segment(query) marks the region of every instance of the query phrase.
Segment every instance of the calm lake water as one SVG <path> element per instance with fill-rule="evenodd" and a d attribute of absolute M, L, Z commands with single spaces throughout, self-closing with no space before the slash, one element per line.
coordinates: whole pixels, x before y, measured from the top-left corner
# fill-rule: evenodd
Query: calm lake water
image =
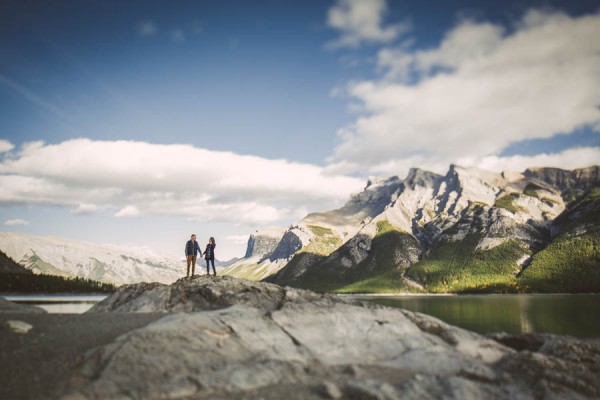
<path fill-rule="evenodd" d="M 458 326 L 480 333 L 500 332 L 515 333 L 524 333 L 528 332 L 570 335 L 581 338 L 600 337 L 600 295 L 590 294 L 575 295 L 563 294 L 544 295 L 539 294 L 519 295 L 466 295 L 444 296 L 351 296 L 384 305 L 432 315 L 450 324 Z"/>
<path fill-rule="evenodd" d="M 106 298 L 106 295 L 8 295 L 3 297 L 7 300 L 23 304 L 34 305 L 44 309 L 49 313 L 74 314 L 83 313 L 90 309 L 96 303 Z"/>
<path fill-rule="evenodd" d="M 527 332 L 560 334 L 584 338 L 600 338 L 600 295 L 589 294 L 581 295 L 548 295 L 537 294 L 533 295 L 474 295 L 434 296 L 430 295 L 416 296 L 382 296 L 356 295 L 350 296 L 388 306 L 402 308 L 431 315 L 451 324 L 484 334 L 492 332 L 523 333 Z M 12 295 L 4 297 L 8 300 L 38 306 L 51 313 L 84 313 L 96 303 L 104 299 L 107 295 Z"/>

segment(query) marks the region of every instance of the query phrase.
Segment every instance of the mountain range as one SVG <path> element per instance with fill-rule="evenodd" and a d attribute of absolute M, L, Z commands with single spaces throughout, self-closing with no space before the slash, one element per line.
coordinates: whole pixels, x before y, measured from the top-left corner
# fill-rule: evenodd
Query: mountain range
<path fill-rule="evenodd" d="M 496 173 L 452 165 L 444 176 L 419 169 L 411 169 L 406 178 L 370 179 L 362 191 L 355 194 L 339 209 L 310 214 L 291 226 L 262 228 L 250 235 L 245 257 L 219 264 L 220 273 L 253 280 L 263 280 L 285 285 L 321 291 L 354 292 L 600 292 L 600 170 L 598 166 L 570 171 L 553 168 L 529 169 L 521 173 L 510 172 Z M 0 233 L 0 249 L 8 258 L 1 254 L 0 272 L 30 272 L 69 277 L 78 277 L 117 284 L 152 281 L 170 283 L 183 275 L 186 262 L 176 257 L 157 254 L 152 249 L 89 243 L 60 238 L 35 236 L 22 233 Z"/>
<path fill-rule="evenodd" d="M 233 276 L 322 291 L 353 292 L 596 292 L 600 290 L 600 170 L 598 166 L 569 171 L 555 168 L 539 168 L 518 172 L 496 173 L 452 165 L 444 176 L 419 169 L 411 169 L 406 178 L 393 177 L 369 181 L 363 191 L 354 195 L 339 209 L 311 214 L 286 229 L 258 230 L 250 236 L 246 256 L 222 271 Z"/>
<path fill-rule="evenodd" d="M 0 233 L 0 249 L 9 257 L 27 270 L 35 273 L 68 277 L 78 277 L 120 285 L 126 283 L 143 282 L 152 282 L 171 283 L 185 274 L 185 262 L 174 257 L 160 255 L 147 248 L 139 248 L 107 244 L 97 244 L 61 238 L 36 236 L 22 233 Z"/>

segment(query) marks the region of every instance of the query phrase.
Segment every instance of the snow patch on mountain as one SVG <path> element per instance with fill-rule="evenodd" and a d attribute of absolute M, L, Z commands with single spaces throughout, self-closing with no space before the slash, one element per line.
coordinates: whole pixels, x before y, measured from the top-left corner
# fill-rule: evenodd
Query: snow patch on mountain
<path fill-rule="evenodd" d="M 185 271 L 185 262 L 175 257 L 161 255 L 146 247 L 136 247 L 108 244 L 97 244 L 61 238 L 36 236 L 23 233 L 0 233 L 0 249 L 21 265 L 35 273 L 58 275 L 70 277 L 79 277 L 117 284 L 144 282 L 153 282 L 170 283 L 181 277 Z"/>

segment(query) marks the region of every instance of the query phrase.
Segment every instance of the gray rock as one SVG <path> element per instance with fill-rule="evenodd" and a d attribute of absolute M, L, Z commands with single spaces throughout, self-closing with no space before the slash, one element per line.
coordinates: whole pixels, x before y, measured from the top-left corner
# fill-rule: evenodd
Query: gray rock
<path fill-rule="evenodd" d="M 503 336 L 492 339 L 452 326 L 432 317 L 403 310 L 359 303 L 352 304 L 336 297 L 229 278 L 212 280 L 199 278 L 175 283 L 168 295 L 156 292 L 165 288 L 159 285 L 122 288 L 98 309 L 138 310 L 140 305 L 158 307 L 155 311 L 172 311 L 213 309 L 208 311 L 171 314 L 143 328 L 127 333 L 113 342 L 88 352 L 70 383 L 65 398 L 72 399 L 173 398 L 261 399 L 418 399 L 429 398 L 462 399 L 488 398 L 501 399 L 523 399 L 556 398 L 591 399 L 600 396 L 598 378 L 600 342 L 560 337 L 544 337 L 521 341 Z M 538 349 L 518 351 L 499 342 L 510 344 L 526 342 L 526 347 Z"/>
<path fill-rule="evenodd" d="M 9 320 L 4 322 L 4 327 L 7 329 L 13 332 L 23 334 L 28 333 L 33 327 L 32 325 L 27 323 L 23 321 L 15 320 Z"/>

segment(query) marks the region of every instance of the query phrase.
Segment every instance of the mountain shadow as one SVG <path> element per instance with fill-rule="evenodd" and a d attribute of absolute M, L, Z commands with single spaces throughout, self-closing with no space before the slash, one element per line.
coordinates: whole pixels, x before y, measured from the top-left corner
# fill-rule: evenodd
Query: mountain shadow
<path fill-rule="evenodd" d="M 303 251 L 296 254 L 285 267 L 268 280 L 279 284 L 319 291 L 357 292 L 379 290 L 386 288 L 395 291 L 405 290 L 410 287 L 404 282 L 403 273 L 410 264 L 418 259 L 419 249 L 419 243 L 413 236 L 395 229 L 385 221 L 380 221 L 378 234 L 373 238 L 366 235 L 358 235 L 327 256 Z"/>

